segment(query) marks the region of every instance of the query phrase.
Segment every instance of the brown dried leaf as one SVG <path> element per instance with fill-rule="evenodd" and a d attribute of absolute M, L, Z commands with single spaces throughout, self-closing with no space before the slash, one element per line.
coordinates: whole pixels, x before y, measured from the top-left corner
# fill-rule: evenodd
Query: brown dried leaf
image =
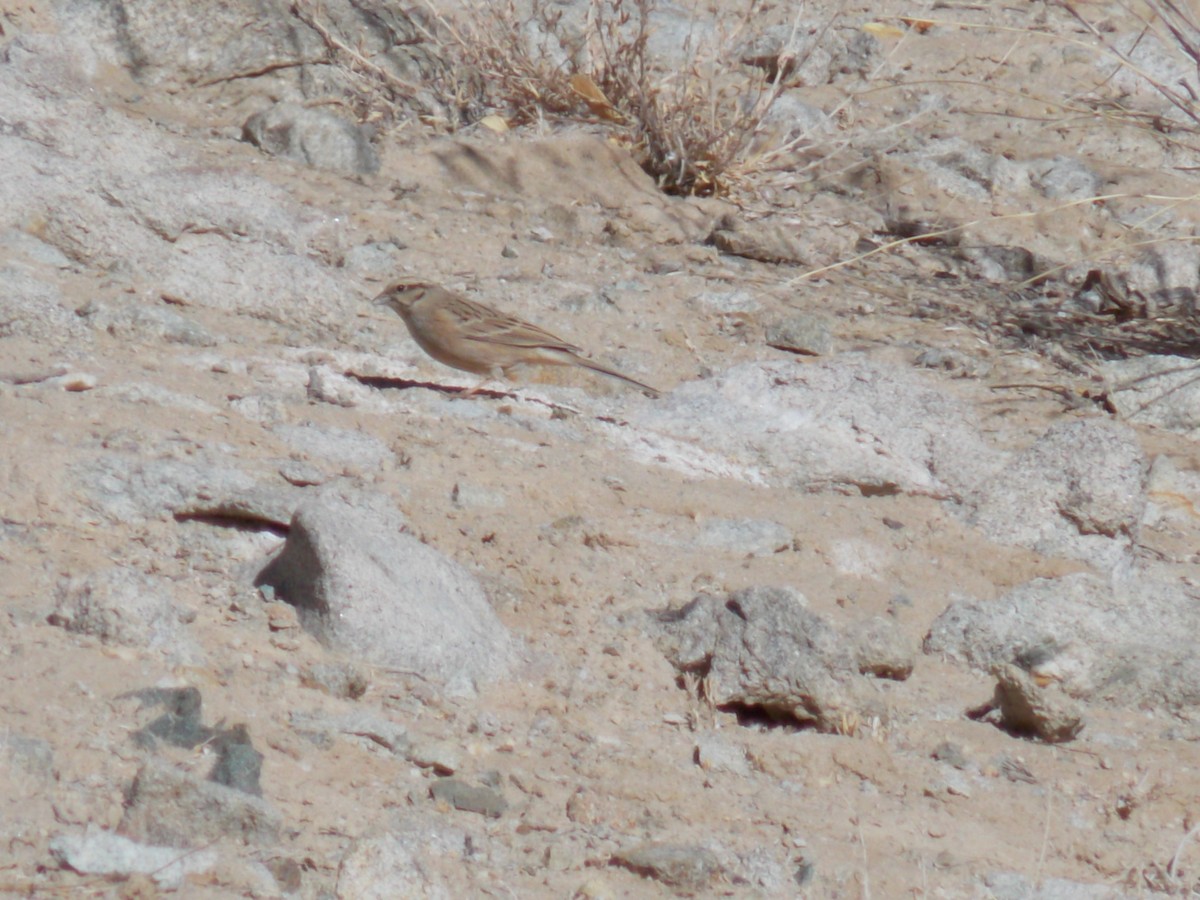
<path fill-rule="evenodd" d="M 623 116 L 612 104 L 603 92 L 588 75 L 580 73 L 573 75 L 570 79 L 570 86 L 585 102 L 593 113 L 609 120 L 616 121 L 622 120 Z"/>

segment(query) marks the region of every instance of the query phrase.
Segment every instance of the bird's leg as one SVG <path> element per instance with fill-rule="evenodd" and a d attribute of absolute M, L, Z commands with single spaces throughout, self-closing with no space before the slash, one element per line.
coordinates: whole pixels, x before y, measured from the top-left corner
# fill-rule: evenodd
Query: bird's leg
<path fill-rule="evenodd" d="M 474 386 L 468 389 L 461 390 L 452 395 L 450 399 L 467 399 L 477 394 L 487 385 L 493 381 L 498 381 L 502 379 L 504 375 L 503 370 L 499 367 L 495 367 Z"/>

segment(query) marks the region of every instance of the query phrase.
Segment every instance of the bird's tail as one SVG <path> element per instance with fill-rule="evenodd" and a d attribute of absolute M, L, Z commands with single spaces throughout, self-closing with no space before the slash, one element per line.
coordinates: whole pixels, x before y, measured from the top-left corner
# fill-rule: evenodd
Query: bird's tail
<path fill-rule="evenodd" d="M 634 379 L 620 372 L 581 356 L 575 356 L 576 361 L 582 366 L 599 373 L 621 380 L 638 388 L 653 397 L 660 397 L 662 392 L 655 388 Z"/>

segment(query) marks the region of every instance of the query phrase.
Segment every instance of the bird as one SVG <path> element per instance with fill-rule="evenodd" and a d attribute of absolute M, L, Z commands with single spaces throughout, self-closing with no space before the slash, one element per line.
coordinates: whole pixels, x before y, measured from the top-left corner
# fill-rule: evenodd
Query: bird
<path fill-rule="evenodd" d="M 401 317 L 414 341 L 432 358 L 450 367 L 485 376 L 485 380 L 462 396 L 471 396 L 490 380 L 509 379 L 514 369 L 527 365 L 574 365 L 623 381 L 655 397 L 661 394 L 659 390 L 583 356 L 580 348 L 532 324 L 435 284 L 417 281 L 400 281 L 390 285 L 373 300 L 375 305 L 388 307 Z"/>

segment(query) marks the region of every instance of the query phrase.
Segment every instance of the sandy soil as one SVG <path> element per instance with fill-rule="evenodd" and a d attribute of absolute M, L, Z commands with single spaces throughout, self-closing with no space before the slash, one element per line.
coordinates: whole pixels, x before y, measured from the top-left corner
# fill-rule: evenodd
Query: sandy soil
<path fill-rule="evenodd" d="M 59 869 L 47 850 L 55 834 L 121 824 L 129 785 L 146 756 L 129 736 L 161 712 L 122 695 L 149 687 L 198 686 L 207 723 L 245 723 L 263 756 L 262 793 L 285 823 L 277 847 L 220 842 L 220 864 L 181 889 L 181 896 L 331 896 L 353 842 L 416 822 L 429 835 L 466 832 L 472 855 L 422 850 L 427 895 L 611 896 L 1102 897 L 1196 888 L 1200 847 L 1181 843 L 1200 810 L 1200 731 L 1189 708 L 1087 702 L 1081 737 L 1059 746 L 1019 738 L 965 714 L 992 696 L 990 675 L 918 650 L 934 619 L 957 597 L 992 600 L 1033 579 L 1089 570 L 1088 562 L 997 543 L 964 521 L 952 499 L 901 492 L 887 497 L 754 484 L 631 453 L 630 440 L 657 402 L 582 372 L 557 370 L 462 401 L 449 391 L 475 382 L 424 357 L 394 318 L 367 303 L 390 273 L 420 275 L 537 322 L 667 392 L 749 362 L 818 363 L 768 346 L 763 330 L 797 311 L 822 315 L 839 354 L 910 368 L 923 349 L 959 350 L 978 369 L 919 373 L 976 417 L 978 432 L 1002 450 L 1022 449 L 1063 418 L 1107 417 L 1097 405 L 1014 385 L 1095 386 L 1047 344 L 1023 345 L 994 324 L 1012 291 L 970 276 L 938 248 L 906 246 L 824 274 L 722 254 L 703 240 L 719 213 L 771 214 L 811 251 L 810 267 L 844 259 L 889 216 L 935 223 L 1015 212 L 1023 195 L 995 185 L 992 197 L 951 196 L 896 150 L 833 176 L 858 139 L 877 142 L 900 121 L 913 150 L 950 136 L 1016 160 L 1070 155 L 1143 195 L 1194 192 L 1195 171 L 1178 171 L 1164 135 L 1096 118 L 1073 120 L 1040 95 L 1062 98 L 1098 65 L 1076 54 L 1077 31 L 1056 41 L 1004 28 L 1071 28 L 1064 14 L 1039 7 L 1024 12 L 961 10 L 925 35 L 881 42 L 872 60 L 883 70 L 810 88 L 804 102 L 839 113 L 813 179 L 778 180 L 726 201 L 666 198 L 591 126 L 442 136 L 413 123 L 379 134 L 380 172 L 353 179 L 273 158 L 235 139 L 251 88 L 227 86 L 164 96 L 102 66 L 87 101 L 180 152 L 197 171 L 243 173 L 277 189 L 314 222 L 307 253 L 344 291 L 294 312 L 266 297 L 260 313 L 221 299 L 226 285 L 214 278 L 211 295 L 175 296 L 137 270 L 80 262 L 36 271 L 60 289 L 60 309 L 166 307 L 214 338 L 201 346 L 143 328 L 12 329 L 0 338 L 0 373 L 86 372 L 96 387 L 74 392 L 51 380 L 0 384 L 0 590 L 7 614 L 0 618 L 0 890 L 41 895 L 148 896 L 156 891 L 144 877 L 114 882 Z M 477 574 L 521 651 L 511 674 L 460 697 L 420 678 L 361 663 L 367 693 L 350 700 L 307 686 L 307 673 L 324 664 L 352 665 L 296 628 L 274 630 L 252 576 L 283 539 L 279 529 L 121 512 L 105 502 L 100 463 L 107 459 L 229 463 L 262 476 L 305 462 L 325 484 L 346 483 L 393 500 L 421 539 Z M 917 654 L 910 679 L 876 684 L 886 715 L 828 735 L 712 708 L 657 648 L 647 611 L 683 605 L 695 595 L 761 585 L 794 587 L 835 626 L 888 616 Z M 170 580 L 187 637 L 161 647 L 125 645 L 48 624 L 64 579 L 118 567 Z M 511 808 L 494 820 L 431 801 L 432 773 L 369 739 L 331 730 L 319 741 L 294 718 L 367 712 L 404 727 L 411 741 L 453 748 L 466 781 L 498 783 Z M 1084 262 L 1120 229 L 1116 217 L 1080 207 L 978 226 L 978 240 Z M 733 861 L 706 886 L 678 889 L 609 863 L 618 849 L 647 840 L 712 847 Z M 1142 533 L 1133 555 L 1161 557 L 1194 582 L 1196 512 Z M 698 540 L 710 522 L 742 519 L 778 523 L 791 541 L 769 554 Z M 1144 454 L 1200 471 L 1194 439 L 1134 423 Z M 6 35 L 57 31 L 47 11 L 7 12 Z M 200 777 L 213 765 L 209 747 L 153 751 Z M 282 428 L 300 424 L 325 436 L 306 452 Z M 311 370 L 326 372 L 341 403 L 310 390 Z M 386 244 L 381 263 L 346 260 L 370 243 Z M 201 252 L 212 235 L 181 235 L 178 253 Z M 934 756 L 947 741 L 961 752 L 957 767 Z M 9 266 L 38 266 L 9 245 Z"/>

